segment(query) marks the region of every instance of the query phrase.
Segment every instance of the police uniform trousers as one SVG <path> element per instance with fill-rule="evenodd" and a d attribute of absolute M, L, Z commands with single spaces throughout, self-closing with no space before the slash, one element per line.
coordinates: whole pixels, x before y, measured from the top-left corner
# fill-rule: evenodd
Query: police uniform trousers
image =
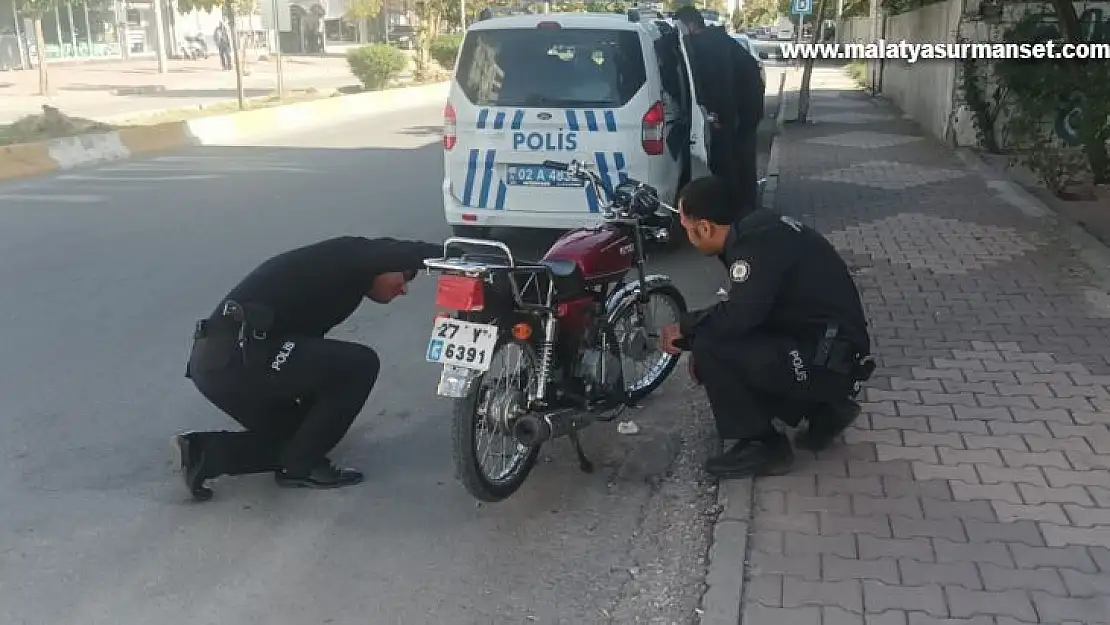
<path fill-rule="evenodd" d="M 757 137 L 755 131 L 750 132 L 733 129 L 720 128 L 712 131 L 710 144 L 709 167 L 711 173 L 725 181 L 735 202 L 740 206 L 750 209 L 756 207 L 758 200 L 758 174 Z"/>
<path fill-rule="evenodd" d="M 691 345 L 697 376 L 705 388 L 721 439 L 760 439 L 775 435 L 772 419 L 777 418 L 791 426 L 797 426 L 803 417 L 810 416 L 819 405 L 851 395 L 854 381 L 849 377 L 812 365 L 815 349 L 786 336 L 757 332 L 736 340 L 721 340 L 709 333 L 697 334 Z"/>
<path fill-rule="evenodd" d="M 187 372 L 203 396 L 246 429 L 240 432 L 205 432 L 198 435 L 204 455 L 205 480 L 219 476 L 267 472 L 283 468 L 292 472 L 307 472 L 326 460 L 326 454 L 340 442 L 363 407 L 378 377 L 381 363 L 375 351 L 364 345 L 322 338 L 270 338 L 248 341 L 243 351 L 238 348 L 236 336 L 217 332 L 195 341 Z"/>

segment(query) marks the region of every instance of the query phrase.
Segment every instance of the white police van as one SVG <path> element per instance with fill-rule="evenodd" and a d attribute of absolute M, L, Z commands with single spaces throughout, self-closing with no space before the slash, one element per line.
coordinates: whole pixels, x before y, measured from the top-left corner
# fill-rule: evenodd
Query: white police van
<path fill-rule="evenodd" d="M 596 223 L 600 218 L 599 199 L 578 180 L 541 166 L 544 160 L 587 162 L 613 185 L 628 176 L 657 187 L 663 200 L 672 202 L 683 183 L 707 174 L 707 129 L 704 109 L 688 104 L 695 101 L 684 44 L 673 75 L 665 81 L 654 43 L 663 35 L 652 20 L 641 20 L 635 10 L 626 15 L 578 13 L 519 15 L 482 20 L 469 27 L 460 50 L 444 114 L 445 177 L 442 186 L 446 220 L 459 235 L 486 236 L 490 227 L 514 227 L 568 229 Z"/>

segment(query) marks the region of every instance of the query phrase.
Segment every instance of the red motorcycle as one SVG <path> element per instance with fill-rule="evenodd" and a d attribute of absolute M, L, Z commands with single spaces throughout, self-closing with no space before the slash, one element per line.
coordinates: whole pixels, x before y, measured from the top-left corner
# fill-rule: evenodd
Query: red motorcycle
<path fill-rule="evenodd" d="M 544 167 L 565 171 L 589 184 L 607 204 L 600 225 L 572 230 L 557 240 L 539 262 L 518 261 L 505 243 L 485 239 L 449 238 L 444 245 L 444 257 L 423 261 L 428 270 L 439 272 L 437 294 L 438 313 L 425 359 L 443 366 L 437 394 L 454 399 L 453 444 L 457 477 L 475 498 L 488 502 L 501 501 L 516 492 L 530 474 L 543 443 L 564 436 L 571 440 L 583 472 L 594 470 L 583 451 L 577 432 L 595 421 L 612 421 L 620 412 L 655 391 L 673 371 L 679 359 L 662 351 L 659 342 L 661 328 L 677 322 L 686 309 L 685 299 L 667 276 L 645 273 L 647 244 L 667 242 L 673 209 L 660 201 L 656 189 L 629 178 L 613 189 L 602 178 L 582 164 L 547 161 Z M 669 317 L 661 320 L 651 305 L 662 304 L 670 309 Z M 472 252 L 448 255 L 452 247 L 475 248 Z M 501 442 L 497 451 L 486 447 L 496 439 Z M 635 280 L 623 280 L 635 268 Z M 645 365 L 646 372 L 635 374 L 638 365 Z"/>

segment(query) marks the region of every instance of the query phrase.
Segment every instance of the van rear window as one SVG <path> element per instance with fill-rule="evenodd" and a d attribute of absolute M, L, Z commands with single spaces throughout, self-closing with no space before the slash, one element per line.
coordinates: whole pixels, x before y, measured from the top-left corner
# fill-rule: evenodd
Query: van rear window
<path fill-rule="evenodd" d="M 478 106 L 520 107 L 615 108 L 626 105 L 646 83 L 646 71 L 639 36 L 633 30 L 565 29 L 515 29 L 471 31 L 466 37 L 459 59 L 456 75 L 460 87 L 470 102 Z"/>

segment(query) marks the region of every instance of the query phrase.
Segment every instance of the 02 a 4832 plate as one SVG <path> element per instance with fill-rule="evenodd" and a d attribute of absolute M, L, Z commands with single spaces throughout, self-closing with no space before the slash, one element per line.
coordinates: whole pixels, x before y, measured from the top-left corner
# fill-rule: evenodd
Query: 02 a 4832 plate
<path fill-rule="evenodd" d="M 492 325 L 478 324 L 450 318 L 438 318 L 435 323 L 425 359 L 430 362 L 478 370 L 483 372 L 488 370 L 498 334 L 498 328 Z"/>

